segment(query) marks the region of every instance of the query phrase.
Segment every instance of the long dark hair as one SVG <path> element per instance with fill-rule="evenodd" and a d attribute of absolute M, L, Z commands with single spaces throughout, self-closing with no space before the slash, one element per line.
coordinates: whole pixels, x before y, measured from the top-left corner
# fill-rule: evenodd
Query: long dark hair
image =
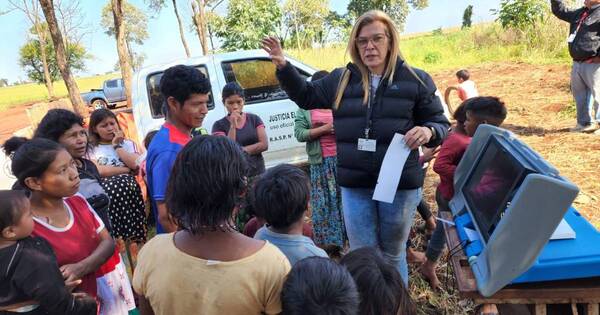
<path fill-rule="evenodd" d="M 347 254 L 340 262 L 342 265 L 346 266 L 355 281 L 361 296 L 360 311 L 360 315 L 411 315 L 416 314 L 416 307 L 403 283 L 401 276 L 395 267 L 383 257 L 380 251 L 372 247 L 364 247 L 355 250 Z"/>
<path fill-rule="evenodd" d="M 58 153 L 62 150 L 66 150 L 63 146 L 56 142 L 42 138 L 35 138 L 31 140 L 21 137 L 12 137 L 4 143 L 3 148 L 6 154 L 12 157 L 11 171 L 23 188 L 29 189 L 25 183 L 25 179 L 32 177 L 36 178 L 41 177 L 55 159 Z"/>
<path fill-rule="evenodd" d="M 207 231 L 232 229 L 231 222 L 234 208 L 238 205 L 239 197 L 245 192 L 246 184 L 247 163 L 239 145 L 226 137 L 216 136 L 200 136 L 194 138 L 180 151 L 172 169 L 167 186 L 166 203 L 170 213 L 180 228 L 194 234 L 201 233 Z"/>
<path fill-rule="evenodd" d="M 104 119 L 109 118 L 113 118 L 118 126 L 119 130 L 121 130 L 121 128 L 116 115 L 111 111 L 107 109 L 97 109 L 91 114 L 88 127 L 89 141 L 92 146 L 96 146 L 101 141 L 99 134 L 95 130 L 98 124 L 100 124 Z"/>

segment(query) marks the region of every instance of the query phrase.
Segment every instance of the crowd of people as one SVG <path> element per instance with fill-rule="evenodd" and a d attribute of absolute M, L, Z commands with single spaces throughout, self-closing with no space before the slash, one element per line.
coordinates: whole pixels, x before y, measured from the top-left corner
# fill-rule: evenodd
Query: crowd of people
<path fill-rule="evenodd" d="M 347 48 L 353 62 L 330 73 L 318 71 L 308 82 L 286 61 L 278 39 L 269 37 L 261 41 L 276 67 L 277 79 L 290 98 L 300 107 L 295 118 L 295 137 L 306 144 L 310 172 L 284 163 L 266 170 L 262 153 L 269 148 L 264 124 L 258 116 L 244 111 L 244 89 L 234 82 L 225 85 L 221 96 L 228 114 L 213 125 L 209 136 L 201 124 L 208 112 L 210 81 L 197 69 L 179 64 L 164 71 L 159 88 L 165 100 L 165 124 L 145 138 L 146 153 L 124 135 L 113 112 L 102 109 L 93 112 L 87 124 L 81 116 L 64 109 L 49 110 L 30 139 L 12 137 L 3 146 L 17 180 L 11 191 L 0 191 L 0 314 L 126 314 L 138 311 L 142 314 L 417 314 L 416 307 L 408 292 L 408 261 L 421 262 L 420 271 L 434 289 L 441 286 L 435 270 L 445 246 L 443 224 L 437 223 L 422 195 L 425 172 L 430 161 L 441 180 L 436 192 L 437 211 L 448 211 L 448 201 L 453 197 L 453 174 L 479 124 L 501 125 L 508 114 L 504 103 L 496 97 L 480 97 L 466 69 L 457 73 L 464 101 L 454 112 L 451 126 L 430 75 L 409 65 L 399 51 L 399 35 L 390 17 L 380 11 L 369 11 L 356 20 Z M 392 204 L 371 199 L 385 154 L 396 132 L 402 134 L 410 150 Z M 409 235 L 417 208 L 431 237 L 425 255 L 411 250 Z M 146 186 L 153 222 L 148 222 L 142 188 Z M 127 251 L 133 277 L 128 274 L 121 252 Z M 148 240 L 148 225 L 155 225 L 156 235 Z"/>

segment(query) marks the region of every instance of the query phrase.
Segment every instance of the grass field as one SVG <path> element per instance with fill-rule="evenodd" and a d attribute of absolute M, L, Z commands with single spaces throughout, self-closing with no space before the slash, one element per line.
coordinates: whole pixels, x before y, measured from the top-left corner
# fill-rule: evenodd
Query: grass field
<path fill-rule="evenodd" d="M 402 53 L 410 65 L 429 71 L 467 68 L 484 63 L 517 61 L 532 64 L 561 64 L 570 62 L 567 48 L 562 39 L 557 33 L 563 34 L 564 25 L 549 21 L 541 27 L 533 29 L 526 33 L 502 29 L 499 25 L 493 23 L 481 25 L 465 30 L 438 31 L 414 37 L 402 39 L 400 46 Z M 346 52 L 346 46 L 337 46 L 324 48 L 298 50 L 294 49 L 285 50 L 291 55 L 316 68 L 329 71 L 337 67 L 341 67 L 350 62 L 350 57 Z M 559 28 L 550 34 L 544 31 L 550 28 Z"/>
<path fill-rule="evenodd" d="M 47 90 L 44 84 L 23 84 L 25 85 L 12 86 L 0 88 L 0 112 L 8 108 L 22 104 L 46 100 L 48 96 Z M 86 92 L 93 88 L 101 88 L 104 80 L 119 77 L 118 73 L 81 78 L 76 79 L 80 92 Z M 54 89 L 57 97 L 65 97 L 68 95 L 66 87 L 61 79 L 60 81 L 54 82 Z"/>

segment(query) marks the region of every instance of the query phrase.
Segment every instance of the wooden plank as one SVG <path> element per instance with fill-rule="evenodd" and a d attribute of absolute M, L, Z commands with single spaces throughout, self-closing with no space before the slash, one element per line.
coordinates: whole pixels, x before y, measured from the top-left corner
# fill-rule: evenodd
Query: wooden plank
<path fill-rule="evenodd" d="M 588 304 L 587 305 L 587 314 L 590 315 L 600 315 L 600 308 L 598 303 L 590 303 Z"/>
<path fill-rule="evenodd" d="M 571 303 L 571 307 L 572 313 L 574 315 L 579 315 L 577 307 L 577 304 L 573 303 Z"/>
<path fill-rule="evenodd" d="M 547 313 L 547 309 L 546 304 L 536 304 L 535 307 L 535 315 L 546 315 Z"/>

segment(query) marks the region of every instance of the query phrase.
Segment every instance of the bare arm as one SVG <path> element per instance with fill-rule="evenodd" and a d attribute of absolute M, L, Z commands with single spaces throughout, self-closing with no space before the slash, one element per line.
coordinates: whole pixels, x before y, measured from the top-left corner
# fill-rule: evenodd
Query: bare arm
<path fill-rule="evenodd" d="M 157 201 L 156 203 L 158 210 L 158 220 L 162 227 L 165 232 L 165 233 L 169 233 L 177 231 L 177 225 L 174 223 L 169 214 L 165 203 L 164 201 Z"/>
<path fill-rule="evenodd" d="M 105 178 L 106 177 L 114 176 L 115 175 L 126 174 L 130 172 L 131 171 L 129 167 L 124 167 L 100 165 L 96 164 L 97 167 L 101 177 Z"/>
<path fill-rule="evenodd" d="M 142 295 L 140 295 L 139 294 L 138 299 L 140 314 L 143 315 L 153 315 L 155 314 L 151 306 L 149 301 Z"/>
<path fill-rule="evenodd" d="M 99 233 L 100 242 L 96 249 L 86 258 L 76 263 L 61 266 L 60 269 L 64 278 L 68 281 L 72 281 L 77 279 L 81 279 L 83 276 L 96 271 L 103 264 L 107 261 L 114 252 L 115 246 L 115 242 L 105 228 Z"/>
<path fill-rule="evenodd" d="M 268 150 L 268 141 L 266 133 L 264 126 L 263 127 L 259 127 L 256 129 L 258 137 L 258 142 L 254 144 L 243 147 L 244 151 L 251 155 L 256 155 Z"/>
<path fill-rule="evenodd" d="M 311 140 L 317 139 L 324 135 L 330 134 L 334 134 L 334 127 L 332 123 L 328 123 L 314 128 L 309 129 L 309 136 Z"/>
<path fill-rule="evenodd" d="M 133 171 L 137 170 L 140 167 L 137 163 L 138 157 L 139 159 L 140 154 L 128 152 L 126 149 L 121 147 L 121 148 L 114 149 L 117 153 L 119 157 L 127 167 L 128 168 Z"/>

